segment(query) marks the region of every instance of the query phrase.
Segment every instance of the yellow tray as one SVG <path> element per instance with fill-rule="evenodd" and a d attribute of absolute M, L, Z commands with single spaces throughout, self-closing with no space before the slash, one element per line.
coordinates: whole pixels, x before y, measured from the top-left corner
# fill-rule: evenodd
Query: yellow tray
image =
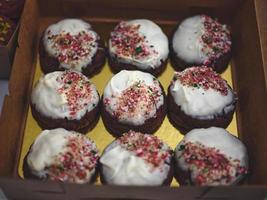
<path fill-rule="evenodd" d="M 29 108 L 27 119 L 20 159 L 18 172 L 19 176 L 23 178 L 23 174 L 22 170 L 23 160 L 25 156 L 28 151 L 30 146 L 41 131 L 41 129 L 36 122 L 32 116 L 30 108 Z M 164 121 L 160 128 L 155 134 L 157 136 L 165 142 L 172 148 L 174 149 L 178 143 L 182 140 L 183 136 L 180 132 L 171 125 L 167 117 L 165 117 Z M 101 154 L 107 145 L 113 141 L 114 139 L 106 130 L 103 124 L 102 119 L 100 119 L 97 125 L 92 131 L 86 135 L 95 142 Z M 104 67 L 100 73 L 92 78 L 91 80 L 96 86 L 100 95 L 102 95 L 104 89 L 107 83 L 113 75 L 107 63 L 106 63 Z M 174 71 L 169 62 L 167 68 L 163 73 L 159 78 L 159 79 L 163 86 L 166 93 L 169 85 L 172 79 Z M 237 136 L 237 126 L 235 113 L 233 119 L 227 130 L 234 135 Z M 223 78 L 227 80 L 229 85 L 232 86 L 231 66 L 229 65 L 226 71 L 222 75 Z M 42 74 L 40 67 L 39 60 L 38 58 L 34 80 L 34 85 Z M 170 186 L 179 186 L 179 184 L 174 178 Z M 98 177 L 96 184 L 101 184 Z"/>

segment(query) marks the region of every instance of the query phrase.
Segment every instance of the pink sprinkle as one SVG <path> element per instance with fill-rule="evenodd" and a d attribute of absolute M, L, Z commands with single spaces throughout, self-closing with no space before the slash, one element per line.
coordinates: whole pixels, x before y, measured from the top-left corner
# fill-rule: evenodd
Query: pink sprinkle
<path fill-rule="evenodd" d="M 142 59 L 152 54 L 159 54 L 155 51 L 153 46 L 149 45 L 144 35 L 140 34 L 139 30 L 140 26 L 139 24 L 137 25 L 130 25 L 123 21 L 118 24 L 115 28 L 113 32 L 111 32 L 111 40 L 112 46 L 116 46 L 116 54 L 119 55 L 124 56 L 131 57 L 135 59 Z"/>
<path fill-rule="evenodd" d="M 137 114 L 138 114 L 140 110 L 140 106 L 144 106 L 142 110 L 146 110 L 146 115 L 149 115 L 150 113 L 155 107 L 160 100 L 161 94 L 162 96 L 161 92 L 158 87 L 154 86 L 148 86 L 142 81 L 137 81 L 137 82 L 127 89 L 123 91 L 123 92 L 119 98 L 118 96 L 118 106 L 116 110 L 114 111 L 113 115 L 119 118 L 124 114 L 126 113 L 130 116 L 133 117 Z M 108 104 L 109 103 L 109 99 L 104 99 L 104 104 Z"/>
<path fill-rule="evenodd" d="M 75 116 L 79 110 L 83 109 L 87 104 L 87 103 L 91 101 L 92 97 L 92 91 L 91 84 L 87 78 L 81 74 L 77 72 L 73 71 L 66 71 L 61 74 L 61 76 L 57 78 L 57 81 L 62 85 L 58 90 L 59 93 L 66 95 L 68 104 L 70 110 L 70 114 L 72 117 L 76 117 Z M 87 102 L 85 103 L 82 102 Z"/>
<path fill-rule="evenodd" d="M 191 67 L 181 72 L 175 72 L 174 79 L 174 81 L 178 79 L 183 85 L 198 88 L 200 87 L 204 89 L 204 90 L 213 89 L 219 92 L 223 95 L 225 96 L 228 94 L 228 90 L 227 83 L 224 79 L 220 78 L 222 77 L 210 68 L 206 66 L 199 66 L 197 67 Z"/>
<path fill-rule="evenodd" d="M 53 41 L 53 48 L 57 49 L 58 54 L 57 59 L 58 57 L 59 62 L 69 64 L 74 61 L 80 60 L 80 59 L 85 57 L 90 54 L 91 51 L 93 46 L 96 45 L 96 38 L 92 33 L 83 31 L 76 35 L 71 35 L 68 33 L 63 33 L 56 35 L 49 36 L 48 39 Z"/>
<path fill-rule="evenodd" d="M 220 182 L 225 184 L 230 183 L 238 176 L 242 174 L 246 174 L 248 171 L 246 168 L 240 165 L 240 160 L 232 160 L 228 158 L 217 149 L 209 147 L 206 147 L 200 143 L 185 142 L 180 145 L 178 151 L 181 151 L 181 157 L 184 159 L 190 170 L 194 170 L 196 176 L 195 180 L 198 185 L 205 185 L 210 184 L 214 182 L 220 181 Z"/>
<path fill-rule="evenodd" d="M 205 48 L 201 50 L 206 52 L 204 52 L 208 57 L 208 59 L 204 61 L 204 64 L 213 66 L 215 60 L 224 54 L 230 51 L 231 49 L 231 38 L 229 29 L 224 25 L 221 24 L 217 21 L 206 15 L 202 15 L 202 18 L 204 22 L 204 34 L 201 36 L 200 41 L 203 45 L 204 47 Z"/>
<path fill-rule="evenodd" d="M 172 155 L 172 152 L 170 148 L 165 146 L 165 148 L 163 142 L 155 136 L 132 131 L 128 131 L 130 132 L 123 134 L 118 140 L 122 148 L 124 148 L 132 152 L 137 156 L 142 158 L 149 163 L 156 167 L 162 166 L 165 162 L 169 163 Z"/>
<path fill-rule="evenodd" d="M 79 180 L 86 180 L 87 176 L 86 172 L 91 171 L 96 167 L 99 157 L 97 150 L 92 143 L 88 141 L 88 139 L 81 135 L 77 135 L 73 136 L 68 136 L 68 142 L 66 146 L 66 150 L 55 158 L 55 162 L 54 165 L 50 166 L 48 169 L 49 178 L 52 180 L 62 181 L 75 182 Z"/>

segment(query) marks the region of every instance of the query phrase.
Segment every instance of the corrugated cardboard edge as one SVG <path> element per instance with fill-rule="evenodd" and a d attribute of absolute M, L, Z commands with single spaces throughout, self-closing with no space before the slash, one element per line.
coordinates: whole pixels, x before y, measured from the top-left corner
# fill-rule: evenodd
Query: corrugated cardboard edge
<path fill-rule="evenodd" d="M 23 136 L 23 131 L 25 124 L 28 107 L 28 100 L 32 82 L 34 70 L 32 67 L 35 59 L 33 54 L 34 50 L 34 46 L 33 42 L 36 38 L 37 31 L 34 28 L 38 22 L 36 19 L 39 13 L 37 2 L 34 0 L 26 0 L 24 9 L 21 20 L 21 25 L 18 37 L 18 43 L 9 81 L 9 95 L 5 97 L 3 105 L 2 114 L 0 120 L 0 146 L 3 150 L 0 151 L 0 176 L 13 176 L 14 166 L 17 159 L 17 149 L 21 149 L 21 140 Z M 22 48 L 26 42 L 29 48 L 25 49 Z M 24 14 L 25 10 L 28 12 L 32 12 L 31 15 Z"/>

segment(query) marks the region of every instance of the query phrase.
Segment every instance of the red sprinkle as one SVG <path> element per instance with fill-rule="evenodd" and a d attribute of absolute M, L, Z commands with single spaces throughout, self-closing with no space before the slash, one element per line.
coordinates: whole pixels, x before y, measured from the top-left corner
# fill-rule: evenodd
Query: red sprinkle
<path fill-rule="evenodd" d="M 65 181 L 74 183 L 78 181 L 84 181 L 87 177 L 87 173 L 91 171 L 96 167 L 99 157 L 96 147 L 91 143 L 91 141 L 84 136 L 80 135 L 75 135 L 73 136 L 67 136 L 68 142 L 66 146 L 66 150 L 55 158 L 55 162 L 54 165 L 50 166 L 48 169 L 49 178 L 52 180 L 61 181 Z"/>
<path fill-rule="evenodd" d="M 170 161 L 172 154 L 172 150 L 167 146 L 159 139 L 155 136 L 146 134 L 143 134 L 139 132 L 129 131 L 129 132 L 124 134 L 119 138 L 118 139 L 119 144 L 120 143 L 121 147 L 129 151 L 133 152 L 136 156 L 140 157 L 155 167 L 160 167 L 165 163 L 169 163 L 170 165 Z"/>
<path fill-rule="evenodd" d="M 194 171 L 194 174 L 196 174 L 195 180 L 196 184 L 201 185 L 206 185 L 211 184 L 218 181 L 225 184 L 231 183 L 237 176 L 248 173 L 248 170 L 244 167 L 240 165 L 240 160 L 235 159 L 235 160 L 228 158 L 217 149 L 213 147 L 206 147 L 199 143 L 186 142 L 180 145 L 179 151 L 182 151 L 180 158 L 183 158 L 186 163 L 191 171 Z"/>
<path fill-rule="evenodd" d="M 92 96 L 92 86 L 88 79 L 84 76 L 81 74 L 74 71 L 65 71 L 58 77 L 57 78 L 57 82 L 59 82 L 62 86 L 58 89 L 58 93 L 66 95 L 71 117 L 75 117 L 78 111 L 82 109 L 91 102 Z"/>
<path fill-rule="evenodd" d="M 202 15 L 202 18 L 204 22 L 204 32 L 199 41 L 203 44 L 203 48 L 202 50 L 208 57 L 207 61 L 206 59 L 203 64 L 208 65 L 214 66 L 214 61 L 221 56 L 231 50 L 231 38 L 229 29 L 224 25 L 221 24 L 217 21 L 206 15 Z"/>
<path fill-rule="evenodd" d="M 185 86 L 188 86 L 198 88 L 203 88 L 204 90 L 213 89 L 219 92 L 223 95 L 225 96 L 229 93 L 228 92 L 227 82 L 218 74 L 210 68 L 206 66 L 200 66 L 196 67 L 192 67 L 185 70 L 181 72 L 175 72 L 174 78 L 173 81 L 180 80 L 181 84 Z"/>
<path fill-rule="evenodd" d="M 55 48 L 56 49 L 58 53 L 57 57 L 59 62 L 63 63 L 70 64 L 73 62 L 77 61 L 89 55 L 92 50 L 92 48 L 94 48 L 96 44 L 96 39 L 97 39 L 92 33 L 83 31 L 75 35 L 71 35 L 68 33 L 63 33 L 56 35 L 49 36 L 48 39 L 53 41 L 53 48 Z M 49 30 L 48 33 L 49 35 Z"/>
<path fill-rule="evenodd" d="M 140 109 L 146 111 L 144 116 L 149 116 L 150 112 L 155 108 L 157 104 L 160 100 L 160 95 L 161 97 L 163 91 L 159 90 L 158 83 L 159 82 L 155 81 L 156 86 L 148 86 L 143 82 L 145 81 L 138 81 L 130 87 L 123 91 L 121 95 L 119 97 L 115 97 L 113 98 L 118 98 L 118 103 L 117 108 L 118 109 L 114 110 L 113 115 L 118 118 L 122 118 L 126 113 L 128 117 L 133 117 L 139 114 L 140 114 Z M 104 104 L 107 105 L 110 103 L 110 99 L 106 98 L 104 100 Z"/>
<path fill-rule="evenodd" d="M 138 25 L 130 25 L 126 23 L 128 22 L 122 21 L 115 28 L 113 32 L 111 32 L 111 44 L 116 47 L 116 54 L 119 55 L 130 57 L 137 59 L 141 59 L 146 57 L 152 54 L 159 54 L 155 51 L 153 46 L 149 45 L 144 35 L 140 34 L 139 29 L 140 27 L 139 23 Z"/>

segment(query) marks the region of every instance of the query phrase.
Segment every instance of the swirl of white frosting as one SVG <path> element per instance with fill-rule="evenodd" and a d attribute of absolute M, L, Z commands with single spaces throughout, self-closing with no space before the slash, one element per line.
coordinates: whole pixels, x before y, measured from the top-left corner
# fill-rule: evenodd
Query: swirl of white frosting
<path fill-rule="evenodd" d="M 125 123 L 137 125 L 143 124 L 146 120 L 150 118 L 155 117 L 157 111 L 164 103 L 164 96 L 163 96 L 159 81 L 151 74 L 139 71 L 131 71 L 123 70 L 118 73 L 114 75 L 107 85 L 104 91 L 103 96 L 104 107 L 109 113 L 115 117 L 117 117 L 120 122 Z M 145 92 L 137 94 L 140 96 L 138 98 L 130 95 L 125 95 L 125 91 L 126 91 L 138 84 L 139 82 L 141 86 Z M 122 100 L 128 104 L 126 105 L 120 105 Z M 132 110 L 129 109 L 134 105 Z"/>
<path fill-rule="evenodd" d="M 112 36 L 113 34 L 119 40 L 120 35 L 130 35 L 130 33 L 126 31 L 127 32 L 116 32 L 116 29 L 111 33 L 111 37 L 109 41 L 109 52 L 112 57 L 114 57 L 123 63 L 135 65 L 141 69 L 146 69 L 159 67 L 161 64 L 161 62 L 166 60 L 168 56 L 169 52 L 168 43 L 168 39 L 159 26 L 153 22 L 149 20 L 143 19 L 135 19 L 137 20 L 122 21 L 117 27 L 123 23 L 123 26 L 140 26 L 138 29 L 138 33 L 140 37 L 144 37 L 144 41 L 143 44 L 147 47 L 146 50 L 148 53 L 147 55 L 139 57 L 135 57 L 134 55 L 130 55 L 119 52 L 118 47 L 113 41 Z M 133 45 L 142 45 L 138 43 Z"/>
<path fill-rule="evenodd" d="M 32 173 L 37 176 L 41 178 L 46 178 L 49 174 L 49 167 L 56 165 L 61 166 L 60 159 L 59 160 L 60 155 L 63 155 L 71 149 L 68 145 L 70 139 L 75 138 L 81 137 L 83 141 L 86 140 L 86 144 L 90 145 L 93 151 L 98 152 L 95 144 L 84 136 L 76 132 L 66 130 L 62 128 L 58 128 L 51 130 L 43 130 L 40 134 L 35 140 L 31 147 L 31 148 L 27 157 L 27 163 Z M 95 172 L 95 167 L 91 170 L 83 170 L 86 174 L 82 179 L 78 178 L 74 178 L 76 183 L 84 183 L 89 181 Z M 83 164 L 87 164 L 91 162 L 88 157 L 83 157 Z M 65 181 L 70 181 L 69 179 Z"/>
<path fill-rule="evenodd" d="M 79 120 L 84 116 L 87 111 L 89 112 L 94 109 L 97 105 L 99 101 L 99 96 L 95 86 L 91 83 L 87 77 L 82 74 L 78 72 L 72 71 L 56 71 L 42 76 L 36 84 L 32 92 L 31 99 L 32 103 L 38 111 L 45 116 L 50 117 L 54 119 L 63 118 L 71 119 L 75 119 Z M 78 80 L 74 80 L 70 83 L 68 83 L 67 77 L 74 75 L 78 78 Z M 70 93 L 75 89 L 80 94 L 74 93 Z M 79 97 L 75 95 L 80 95 Z"/>
<path fill-rule="evenodd" d="M 162 185 L 167 178 L 171 166 L 164 163 L 162 167 L 154 168 L 142 158 L 137 156 L 133 153 L 121 147 L 117 141 L 112 142 L 106 149 L 102 155 L 100 159 L 100 163 L 102 164 L 102 172 L 106 182 L 109 184 L 118 185 L 132 185 L 147 186 L 151 186 Z"/>
<path fill-rule="evenodd" d="M 208 63 L 212 57 L 215 57 L 220 54 L 219 51 L 215 52 L 212 47 L 213 45 L 218 48 L 225 53 L 225 52 L 230 50 L 231 46 L 230 33 L 226 26 L 220 24 L 216 21 L 207 16 L 203 15 L 199 15 L 190 17 L 183 20 L 174 34 L 172 41 L 172 44 L 174 51 L 179 58 L 183 60 L 187 63 L 204 64 Z M 204 25 L 205 24 L 205 20 L 216 25 L 221 27 L 221 30 L 217 32 L 212 30 L 210 33 L 212 33 L 214 38 L 220 38 L 215 40 L 213 44 L 211 41 L 207 45 L 202 39 L 205 34 L 210 34 L 207 30 Z"/>
<path fill-rule="evenodd" d="M 96 53 L 98 48 L 98 44 L 97 41 L 99 38 L 98 34 L 92 30 L 92 28 L 90 24 L 82 20 L 78 19 L 65 19 L 51 25 L 45 30 L 43 39 L 43 43 L 46 50 L 50 55 L 57 58 L 60 63 L 60 68 L 71 69 L 81 72 L 83 68 L 92 62 L 92 59 Z M 61 41 L 68 43 L 64 47 L 60 45 Z"/>
<path fill-rule="evenodd" d="M 180 168 L 185 171 L 191 170 L 191 179 L 194 183 L 197 175 L 198 175 L 197 170 L 195 170 L 186 163 L 185 159 L 182 155 L 183 151 L 181 150 L 181 146 L 186 144 L 186 143 L 190 142 L 194 144 L 199 144 L 203 145 L 207 148 L 214 148 L 220 153 L 226 156 L 226 158 L 232 161 L 238 161 L 240 166 L 248 169 L 248 157 L 246 148 L 244 144 L 237 138 L 222 128 L 215 127 L 211 127 L 206 129 L 202 128 L 203 129 L 194 129 L 186 134 L 182 141 L 178 144 L 175 150 L 175 156 L 176 162 L 179 167 Z M 235 184 L 241 179 L 244 174 L 238 174 L 238 176 L 233 176 L 232 180 L 227 184 Z M 218 180 L 208 184 L 211 185 L 215 185 L 226 184 L 222 180 Z M 235 174 L 234 170 L 229 173 Z"/>
<path fill-rule="evenodd" d="M 178 79 L 171 83 L 170 90 L 172 96 L 176 104 L 181 107 L 181 110 L 186 114 L 199 119 L 211 119 L 217 115 L 221 115 L 225 113 L 229 113 L 231 111 L 235 108 L 234 104 L 235 100 L 234 94 L 231 88 L 230 88 L 225 81 L 225 86 L 227 89 L 227 95 L 223 95 L 218 91 L 212 88 L 206 89 L 202 87 L 197 87 L 182 84 L 180 80 Z M 189 68 L 183 71 L 184 71 L 191 69 Z"/>

